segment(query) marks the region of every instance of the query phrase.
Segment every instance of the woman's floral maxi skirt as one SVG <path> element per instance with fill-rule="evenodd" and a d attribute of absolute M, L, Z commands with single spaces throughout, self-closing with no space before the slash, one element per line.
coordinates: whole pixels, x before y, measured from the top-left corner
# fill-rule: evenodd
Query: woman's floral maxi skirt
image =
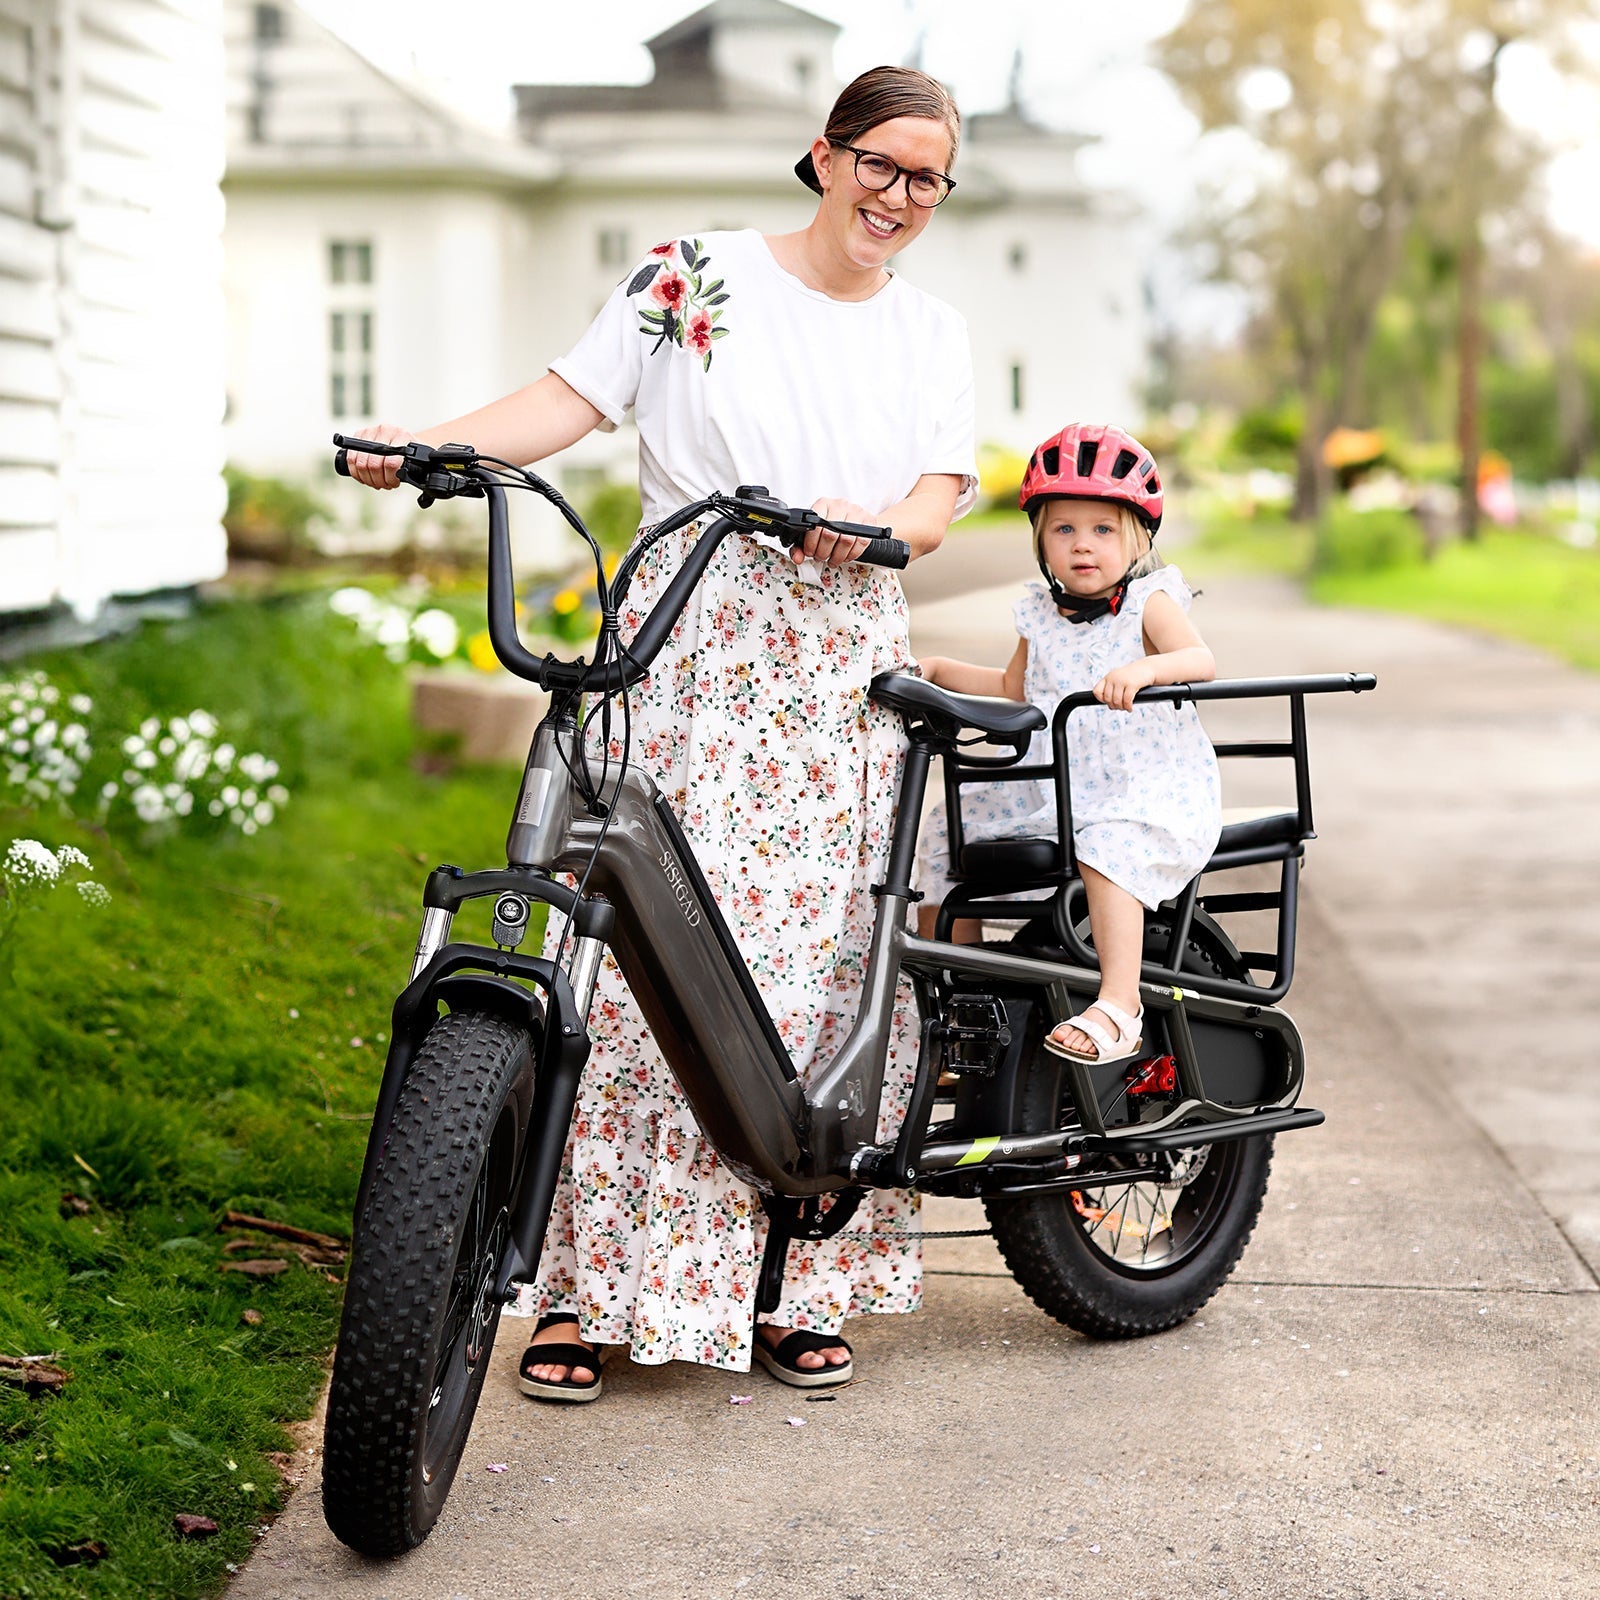
<path fill-rule="evenodd" d="M 876 901 L 869 892 L 887 858 L 904 743 L 896 717 L 867 700 L 873 675 L 908 664 L 906 605 L 896 577 L 865 568 L 824 569 L 820 585 L 801 582 L 788 556 L 733 535 L 726 539 L 632 706 L 632 760 L 653 777 L 675 810 L 802 1079 L 833 1056 L 853 1026 Z M 699 1129 L 609 953 L 602 966 L 589 1028 L 593 1040 L 539 1275 L 538 1310 L 577 1312 L 585 1341 L 623 1345 L 641 1363 L 687 1360 L 744 1372 L 750 1365 L 754 1300 L 767 1223 L 755 1193 L 726 1170 Z M 848 1315 L 916 1310 L 921 1296 L 914 1195 L 875 1190 L 834 1240 L 792 1243 L 775 1324 L 835 1333 Z M 909 985 L 901 984 L 878 1135 L 889 1139 L 902 1114 L 915 1064 L 917 1032 Z M 680 564 L 692 534 L 668 535 L 646 560 L 622 611 L 622 632 L 630 638 Z"/>

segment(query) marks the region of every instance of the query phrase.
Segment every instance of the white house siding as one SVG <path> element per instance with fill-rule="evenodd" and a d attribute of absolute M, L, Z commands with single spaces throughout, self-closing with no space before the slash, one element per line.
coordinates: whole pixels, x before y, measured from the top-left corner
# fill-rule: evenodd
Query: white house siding
<path fill-rule="evenodd" d="M 0 611 L 25 610 L 63 601 L 87 616 L 110 596 L 188 585 L 219 574 L 225 565 L 221 431 L 221 175 L 223 163 L 220 10 L 212 0 L 0 0 L 0 236 L 0 537 Z"/>

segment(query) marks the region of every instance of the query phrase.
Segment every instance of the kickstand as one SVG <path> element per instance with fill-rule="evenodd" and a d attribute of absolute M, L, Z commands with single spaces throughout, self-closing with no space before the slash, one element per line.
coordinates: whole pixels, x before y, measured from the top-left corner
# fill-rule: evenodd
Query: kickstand
<path fill-rule="evenodd" d="M 755 1310 L 757 1315 L 769 1314 L 776 1309 L 781 1298 L 788 1247 L 794 1236 L 794 1226 L 800 1210 L 799 1203 L 790 1198 L 768 1195 L 761 1198 L 769 1219 L 769 1226 L 759 1275 Z"/>

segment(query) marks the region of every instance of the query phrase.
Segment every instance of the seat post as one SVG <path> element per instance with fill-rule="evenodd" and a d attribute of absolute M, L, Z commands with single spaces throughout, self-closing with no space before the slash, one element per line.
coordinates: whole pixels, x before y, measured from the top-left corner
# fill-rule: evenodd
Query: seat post
<path fill-rule="evenodd" d="M 886 882 L 893 891 L 910 884 L 918 829 L 931 761 L 930 746 L 913 736 L 905 757 L 886 873 Z"/>

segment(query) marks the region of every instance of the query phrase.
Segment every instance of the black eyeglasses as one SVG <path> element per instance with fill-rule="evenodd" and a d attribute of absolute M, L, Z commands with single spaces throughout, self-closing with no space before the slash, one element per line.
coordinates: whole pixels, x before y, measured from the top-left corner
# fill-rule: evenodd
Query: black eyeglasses
<path fill-rule="evenodd" d="M 885 155 L 834 141 L 829 141 L 835 148 L 848 151 L 854 156 L 856 181 L 863 187 L 874 192 L 886 192 L 903 176 L 906 180 L 906 193 L 912 203 L 924 209 L 930 209 L 939 205 L 956 185 L 956 181 L 947 174 L 929 170 L 912 170 L 899 166 Z"/>

